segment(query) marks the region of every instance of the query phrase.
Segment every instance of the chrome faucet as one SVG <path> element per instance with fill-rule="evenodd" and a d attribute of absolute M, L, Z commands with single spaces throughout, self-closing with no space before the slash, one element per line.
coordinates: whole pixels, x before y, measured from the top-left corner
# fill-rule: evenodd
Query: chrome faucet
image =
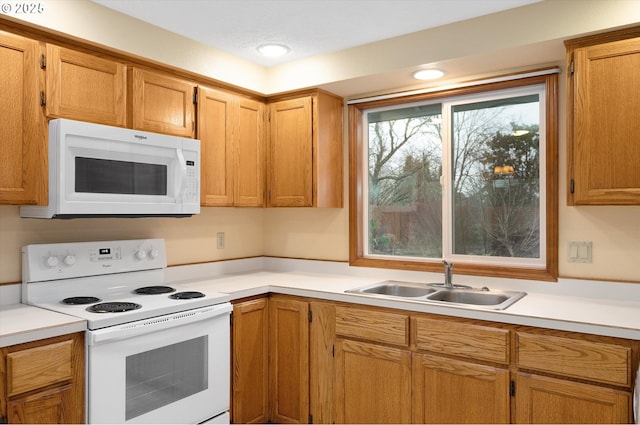
<path fill-rule="evenodd" d="M 445 269 L 445 276 L 444 287 L 450 289 L 454 289 L 454 287 L 452 283 L 452 272 L 453 264 L 448 262 L 444 259 L 443 262 Z"/>

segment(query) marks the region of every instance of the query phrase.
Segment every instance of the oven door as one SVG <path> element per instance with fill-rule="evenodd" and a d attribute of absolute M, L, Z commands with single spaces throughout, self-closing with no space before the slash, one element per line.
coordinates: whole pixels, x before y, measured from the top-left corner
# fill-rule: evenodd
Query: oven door
<path fill-rule="evenodd" d="M 87 332 L 87 411 L 89 423 L 201 423 L 226 412 L 229 408 L 230 344 L 229 316 L 232 306 L 228 303 L 215 305 Z"/>

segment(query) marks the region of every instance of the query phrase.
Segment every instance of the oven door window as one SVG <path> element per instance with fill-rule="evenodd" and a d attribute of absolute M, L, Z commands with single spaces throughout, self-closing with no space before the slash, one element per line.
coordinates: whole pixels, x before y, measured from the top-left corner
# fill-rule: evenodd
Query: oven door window
<path fill-rule="evenodd" d="M 126 421 L 134 418 L 195 394 L 208 388 L 208 335 L 132 355 L 126 357 Z"/>

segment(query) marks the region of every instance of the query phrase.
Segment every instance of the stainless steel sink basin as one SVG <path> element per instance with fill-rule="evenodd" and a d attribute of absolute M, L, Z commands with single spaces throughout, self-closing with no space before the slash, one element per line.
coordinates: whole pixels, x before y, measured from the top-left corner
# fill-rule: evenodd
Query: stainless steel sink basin
<path fill-rule="evenodd" d="M 523 292 L 476 290 L 442 290 L 428 296 L 428 300 L 460 304 L 482 306 L 486 306 L 495 309 L 504 309 L 517 301 L 527 294 Z"/>
<path fill-rule="evenodd" d="M 524 292 L 490 290 L 486 288 L 476 289 L 466 287 L 459 289 L 447 289 L 439 285 L 431 286 L 421 283 L 406 282 L 389 280 L 364 287 L 350 289 L 345 292 L 355 294 L 388 298 L 401 298 L 430 303 L 446 305 L 461 305 L 476 308 L 499 310 L 505 309 L 528 294 Z"/>
<path fill-rule="evenodd" d="M 348 293 L 356 293 L 374 295 L 380 295 L 396 297 L 409 298 L 423 297 L 429 294 L 436 292 L 436 289 L 427 287 L 423 284 L 395 281 L 386 281 L 381 283 L 372 285 L 366 287 L 347 290 Z"/>

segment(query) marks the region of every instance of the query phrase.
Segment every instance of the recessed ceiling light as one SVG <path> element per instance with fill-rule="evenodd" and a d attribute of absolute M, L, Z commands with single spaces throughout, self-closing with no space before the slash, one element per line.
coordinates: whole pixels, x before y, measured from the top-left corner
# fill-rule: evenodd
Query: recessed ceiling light
<path fill-rule="evenodd" d="M 445 73 L 441 70 L 437 69 L 425 69 L 417 71 L 413 74 L 414 79 L 425 80 L 429 80 L 441 78 L 444 74 Z"/>
<path fill-rule="evenodd" d="M 257 51 L 261 54 L 268 57 L 278 57 L 287 54 L 290 50 L 290 48 L 284 45 L 278 44 L 265 44 L 258 47 Z"/>

